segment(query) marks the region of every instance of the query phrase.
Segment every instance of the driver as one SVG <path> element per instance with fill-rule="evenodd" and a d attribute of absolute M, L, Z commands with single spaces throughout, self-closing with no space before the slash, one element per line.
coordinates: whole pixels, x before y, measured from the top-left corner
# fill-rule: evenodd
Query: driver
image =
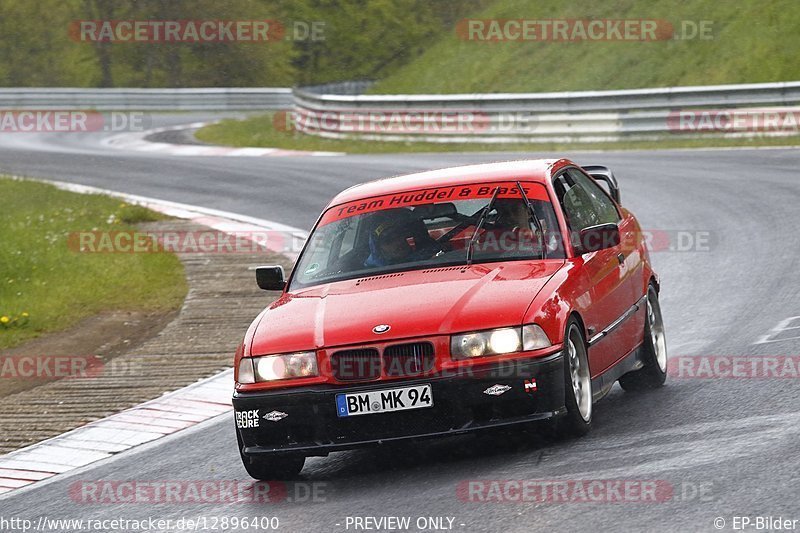
<path fill-rule="evenodd" d="M 532 228 L 530 214 L 526 203 L 519 199 L 497 199 L 494 205 L 497 215 L 493 226 L 485 232 L 481 239 L 485 251 L 508 252 L 516 253 L 531 250 L 538 247 L 538 233 Z"/>
<path fill-rule="evenodd" d="M 506 228 L 516 231 L 520 229 L 530 229 L 530 216 L 527 207 L 523 201 L 516 199 L 498 199 L 495 203 L 495 208 L 498 215 L 494 226 Z"/>
<path fill-rule="evenodd" d="M 369 249 L 370 253 L 364 263 L 364 267 L 379 267 L 393 265 L 417 260 L 428 259 L 431 253 L 419 244 L 416 238 L 414 238 L 415 247 L 410 246 L 409 239 L 414 237 L 412 229 L 410 221 L 395 217 L 384 220 L 370 233 L 369 242 Z"/>

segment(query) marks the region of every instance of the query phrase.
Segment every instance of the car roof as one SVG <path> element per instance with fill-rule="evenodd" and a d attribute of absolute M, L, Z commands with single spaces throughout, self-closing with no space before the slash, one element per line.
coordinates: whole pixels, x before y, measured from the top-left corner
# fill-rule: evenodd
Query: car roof
<path fill-rule="evenodd" d="M 371 197 L 435 187 L 462 185 L 474 183 L 488 183 L 502 181 L 521 180 L 545 183 L 549 176 L 562 167 L 575 164 L 566 159 L 529 159 L 452 167 L 380 179 L 353 186 L 341 192 L 329 203 L 328 208 L 337 205 Z"/>

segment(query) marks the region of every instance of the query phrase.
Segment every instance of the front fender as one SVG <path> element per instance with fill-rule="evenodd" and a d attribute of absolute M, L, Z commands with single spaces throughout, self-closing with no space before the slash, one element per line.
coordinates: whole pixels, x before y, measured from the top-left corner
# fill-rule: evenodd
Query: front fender
<path fill-rule="evenodd" d="M 562 269 L 556 272 L 539 292 L 525 312 L 524 324 L 535 323 L 542 327 L 553 345 L 563 343 L 567 322 L 574 311 L 580 312 L 580 295 L 575 294 L 577 286 L 570 276 L 575 266 L 572 261 L 567 261 Z"/>

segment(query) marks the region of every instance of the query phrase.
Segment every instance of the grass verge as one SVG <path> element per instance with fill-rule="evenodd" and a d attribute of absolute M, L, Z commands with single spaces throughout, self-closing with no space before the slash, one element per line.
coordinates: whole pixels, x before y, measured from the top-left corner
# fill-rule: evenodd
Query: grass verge
<path fill-rule="evenodd" d="M 60 190 L 49 184 L 0 176 L 0 223 L 2 227 L 0 242 L 0 349 L 10 348 L 44 333 L 66 329 L 86 317 L 108 310 L 165 311 L 179 308 L 186 294 L 187 286 L 182 266 L 177 256 L 161 253 L 128 254 L 112 253 L 79 253 L 68 248 L 67 239 L 70 232 L 132 230 L 135 224 L 165 218 L 158 213 L 102 195 L 85 195 Z"/>
<path fill-rule="evenodd" d="M 491 20 L 658 20 L 671 25 L 675 32 L 666 39 L 653 41 L 623 40 L 552 40 L 546 31 L 536 31 L 532 40 L 485 40 L 467 39 L 455 29 L 445 33 L 419 57 L 393 72 L 372 87 L 371 92 L 384 94 L 427 93 L 539 92 L 596 90 L 787 81 L 800 79 L 800 66 L 796 52 L 800 44 L 800 33 L 790 29 L 800 27 L 800 12 L 796 0 L 772 0 L 764 2 L 722 2 L 714 0 L 616 0 L 612 3 L 587 0 L 496 0 L 481 12 L 473 13 L 470 19 Z M 486 29 L 476 35 L 491 35 Z M 708 31 L 700 33 L 700 24 Z"/>
<path fill-rule="evenodd" d="M 442 143 L 420 142 L 384 142 L 353 139 L 327 139 L 299 133 L 282 131 L 274 127 L 274 113 L 268 113 L 241 120 L 230 119 L 199 129 L 195 136 L 201 141 L 213 144 L 240 147 L 264 147 L 310 151 L 328 151 L 352 153 L 455 152 L 493 151 L 546 152 L 558 152 L 588 150 L 674 149 L 679 148 L 790 146 L 800 145 L 800 135 L 787 137 L 721 138 L 687 138 L 677 134 L 658 141 L 629 141 L 594 143 Z"/>

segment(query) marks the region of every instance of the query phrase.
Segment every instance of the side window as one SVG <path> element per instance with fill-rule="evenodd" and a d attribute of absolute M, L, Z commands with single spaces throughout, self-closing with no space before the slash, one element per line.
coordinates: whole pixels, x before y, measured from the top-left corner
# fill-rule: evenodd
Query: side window
<path fill-rule="evenodd" d="M 618 223 L 621 219 L 616 207 L 613 202 L 596 182 L 579 171 L 572 169 L 567 171 L 575 184 L 580 186 L 586 193 L 596 213 L 598 221 L 597 224 Z"/>
<path fill-rule="evenodd" d="M 571 169 L 554 180 L 554 186 L 568 222 L 571 231 L 578 232 L 588 227 L 602 224 L 619 222 L 621 218 L 614 204 L 605 194 L 600 187 L 589 178 L 577 171 Z"/>
<path fill-rule="evenodd" d="M 554 182 L 558 198 L 561 204 L 567 220 L 569 227 L 572 232 L 579 232 L 583 229 L 600 223 L 596 212 L 592 206 L 588 193 L 580 186 L 575 184 L 574 180 L 566 173 L 558 177 Z"/>

